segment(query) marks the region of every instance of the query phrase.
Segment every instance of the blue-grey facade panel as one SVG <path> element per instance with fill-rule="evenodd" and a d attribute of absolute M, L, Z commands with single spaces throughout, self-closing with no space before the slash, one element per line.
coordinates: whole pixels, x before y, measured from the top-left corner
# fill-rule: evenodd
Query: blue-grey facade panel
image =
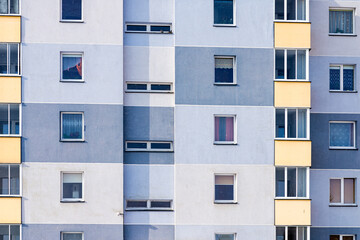
<path fill-rule="evenodd" d="M 124 239 L 129 240 L 174 240 L 175 238 L 175 227 L 172 225 L 124 225 Z"/>
<path fill-rule="evenodd" d="M 322 169 L 360 169 L 360 153 L 358 149 L 359 144 L 357 142 L 360 138 L 360 132 L 358 129 L 358 124 L 360 121 L 360 114 L 324 114 L 312 113 L 310 119 L 312 147 L 312 168 L 315 169 L 317 168 Z M 330 121 L 355 121 L 355 132 L 356 130 L 355 139 L 355 149 L 329 149 L 330 141 L 330 133 L 329 135 L 330 128 Z"/>
<path fill-rule="evenodd" d="M 164 152 L 125 152 L 124 155 L 124 164 L 174 164 L 174 153 Z"/>
<path fill-rule="evenodd" d="M 123 105 L 80 104 L 22 104 L 22 127 L 23 131 L 22 146 L 22 162 L 71 162 L 104 163 L 123 163 L 123 123 Z M 81 142 L 64 142 L 60 141 L 60 112 L 83 112 L 85 129 L 84 134 L 85 141 Z"/>
<path fill-rule="evenodd" d="M 270 49 L 232 48 L 190 47 L 176 47 L 175 52 L 175 69 L 176 81 L 175 85 L 176 93 L 175 98 L 176 104 L 209 105 L 236 105 L 259 106 L 273 106 L 273 100 L 274 51 Z M 236 85 L 215 85 L 215 56 L 235 56 L 236 81 Z"/>
<path fill-rule="evenodd" d="M 310 240 L 328 240 L 330 239 L 330 235 L 337 235 L 341 234 L 348 235 L 355 235 L 359 236 L 360 234 L 360 228 L 352 228 L 354 227 L 344 228 L 339 227 L 325 228 L 311 227 L 310 234 Z"/>
<path fill-rule="evenodd" d="M 35 239 L 40 240 L 60 239 L 61 232 L 83 232 L 84 239 L 89 240 L 97 240 L 101 239 L 112 240 L 116 240 L 123 239 L 123 225 L 119 224 L 107 224 L 109 225 L 101 224 L 46 224 L 22 224 L 22 239 L 27 240 L 31 240 Z"/>
<path fill-rule="evenodd" d="M 360 57 L 328 56 L 310 56 L 310 80 L 312 81 L 311 86 L 312 92 L 311 96 L 312 104 L 312 111 L 318 113 L 324 112 L 325 113 L 333 112 L 344 113 L 359 112 L 358 104 L 353 104 L 360 102 L 360 94 L 357 92 L 360 88 L 360 81 L 357 81 L 357 74 L 360 70 Z M 354 91 L 346 91 L 342 92 L 330 91 L 330 65 L 340 65 L 338 64 L 349 65 L 353 65 L 355 72 L 355 80 L 353 84 Z"/>
<path fill-rule="evenodd" d="M 124 106 L 124 135 L 125 141 L 133 140 L 143 140 L 166 141 L 173 141 L 174 137 L 174 108 L 164 107 L 152 107 Z"/>

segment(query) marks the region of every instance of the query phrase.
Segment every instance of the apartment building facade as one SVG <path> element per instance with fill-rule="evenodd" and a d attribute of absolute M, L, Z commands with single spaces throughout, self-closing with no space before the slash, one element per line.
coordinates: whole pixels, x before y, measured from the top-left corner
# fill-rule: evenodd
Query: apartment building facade
<path fill-rule="evenodd" d="M 52 1 L 0 0 L 0 240 L 50 239 L 73 240 L 106 239 L 147 240 L 237 240 L 242 239 L 311 240 L 356 240 L 360 228 L 357 223 L 358 166 L 357 161 L 358 82 L 357 15 L 358 1 L 298 0 L 251 1 L 235 0 L 149 0 L 102 1 L 98 0 L 66 0 Z"/>

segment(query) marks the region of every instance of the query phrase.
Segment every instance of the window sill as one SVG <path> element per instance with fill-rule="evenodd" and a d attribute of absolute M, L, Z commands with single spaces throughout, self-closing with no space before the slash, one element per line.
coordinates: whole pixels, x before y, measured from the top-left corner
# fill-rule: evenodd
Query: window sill
<path fill-rule="evenodd" d="M 356 93 L 359 92 L 355 90 L 351 91 L 336 90 L 329 90 L 330 93 Z"/>
<path fill-rule="evenodd" d="M 0 77 L 21 77 L 21 75 L 19 74 L 0 74 Z"/>
<path fill-rule="evenodd" d="M 329 204 L 329 207 L 358 207 L 358 205 L 356 204 Z"/>
<path fill-rule="evenodd" d="M 237 145 L 237 143 L 235 142 L 227 142 L 223 141 L 225 142 L 215 142 L 212 144 L 217 145 Z"/>
<path fill-rule="evenodd" d="M 329 147 L 329 150 L 353 150 L 357 151 L 358 149 L 359 148 L 351 147 L 347 147 L 349 148 L 343 147 Z"/>
<path fill-rule="evenodd" d="M 213 27 L 228 27 L 233 28 L 238 27 L 234 24 L 213 24 Z"/>
<path fill-rule="evenodd" d="M 74 79 L 69 80 L 65 80 L 61 79 L 60 82 L 62 82 L 67 83 L 65 82 L 72 83 L 83 83 L 86 81 L 84 80 L 72 80 Z"/>
<path fill-rule="evenodd" d="M 310 139 L 300 138 L 276 138 L 274 140 L 290 141 L 310 141 Z"/>
<path fill-rule="evenodd" d="M 239 84 L 235 83 L 214 83 L 215 86 L 236 86 Z"/>
<path fill-rule="evenodd" d="M 83 143 L 86 141 L 84 140 L 74 140 L 76 139 L 71 140 L 67 140 L 61 139 L 60 142 L 69 143 L 73 143 L 77 142 L 79 143 Z"/>
<path fill-rule="evenodd" d="M 332 33 L 327 34 L 330 36 L 334 36 L 347 37 L 357 37 L 357 34 L 344 34 L 338 33 L 340 34 Z"/>
<path fill-rule="evenodd" d="M 283 22 L 290 23 L 311 23 L 310 21 L 306 20 L 286 20 L 278 19 L 274 19 L 275 24 L 276 22 L 283 23 Z"/>
<path fill-rule="evenodd" d="M 307 79 L 274 79 L 274 82 L 312 82 Z"/>
<path fill-rule="evenodd" d="M 214 204 L 238 204 L 238 202 L 236 201 L 214 201 Z"/>
<path fill-rule="evenodd" d="M 158 93 L 168 94 L 172 94 L 175 92 L 171 91 L 142 91 L 138 90 L 140 91 L 132 90 L 125 90 L 125 93 L 155 93 L 159 94 Z"/>
<path fill-rule="evenodd" d="M 275 197 L 275 200 L 311 200 L 310 198 L 306 197 Z"/>
<path fill-rule="evenodd" d="M 84 23 L 84 20 L 61 20 L 58 22 L 65 23 Z"/>
<path fill-rule="evenodd" d="M 13 17 L 17 17 L 21 16 L 20 12 L 19 14 L 0 14 L 0 16 L 6 16 Z"/>
<path fill-rule="evenodd" d="M 3 137 L 10 137 L 17 138 L 21 138 L 21 135 L 12 135 L 0 134 L 0 138 Z"/>
<path fill-rule="evenodd" d="M 85 200 L 63 200 L 59 201 L 62 203 L 85 203 Z"/>
<path fill-rule="evenodd" d="M 162 32 L 156 31 L 125 31 L 125 33 L 135 33 L 140 34 L 138 33 L 143 34 L 173 34 L 173 31 L 169 31 L 171 32 L 167 31 Z"/>

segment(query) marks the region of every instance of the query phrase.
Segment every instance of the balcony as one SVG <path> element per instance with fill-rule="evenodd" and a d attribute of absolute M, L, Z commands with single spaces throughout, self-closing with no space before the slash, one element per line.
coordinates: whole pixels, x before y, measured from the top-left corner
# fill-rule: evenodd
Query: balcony
<path fill-rule="evenodd" d="M 311 141 L 293 141 L 279 140 L 275 140 L 275 166 L 307 166 L 311 167 Z"/>
<path fill-rule="evenodd" d="M 293 199 L 289 200 L 275 200 L 275 225 L 280 226 L 288 225 L 307 226 L 311 225 L 311 200 L 307 199 L 304 200 Z"/>
<path fill-rule="evenodd" d="M 0 103 L 21 103 L 21 77 L 0 77 Z"/>
<path fill-rule="evenodd" d="M 274 42 L 275 48 L 305 48 L 307 49 L 311 48 L 311 23 L 287 22 L 275 22 L 274 27 Z"/>
<path fill-rule="evenodd" d="M 17 163 L 15 164 L 21 163 L 21 137 L 0 137 L 0 163 Z"/>
<path fill-rule="evenodd" d="M 0 16 L 0 32 L 3 34 L 0 34 L 0 42 L 15 43 L 20 43 L 21 41 L 21 17 L 19 16 Z"/>
<path fill-rule="evenodd" d="M 279 81 L 274 83 L 275 84 L 274 89 L 274 107 L 285 107 L 292 108 L 290 107 L 303 108 L 311 108 L 311 82 L 289 82 Z"/>
<path fill-rule="evenodd" d="M 21 224 L 21 199 L 20 197 L 12 198 L 8 197 L 10 198 L 0 198 L 0 224 Z"/>

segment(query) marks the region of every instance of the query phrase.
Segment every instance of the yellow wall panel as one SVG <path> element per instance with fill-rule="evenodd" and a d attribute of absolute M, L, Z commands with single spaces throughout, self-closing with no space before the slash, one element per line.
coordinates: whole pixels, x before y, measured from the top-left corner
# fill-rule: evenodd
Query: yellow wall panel
<path fill-rule="evenodd" d="M 302 107 L 311 108 L 311 82 L 296 82 L 292 81 L 292 82 L 279 81 L 275 82 L 274 91 L 274 107 Z"/>
<path fill-rule="evenodd" d="M 311 166 L 311 141 L 290 141 L 276 140 L 275 143 L 275 166 Z"/>
<path fill-rule="evenodd" d="M 0 77 L 0 103 L 21 103 L 21 77 Z"/>
<path fill-rule="evenodd" d="M 311 200 L 296 200 L 292 199 L 294 200 L 275 200 L 275 225 L 311 225 Z"/>
<path fill-rule="evenodd" d="M 21 163 L 21 138 L 19 137 L 0 137 L 0 163 Z"/>
<path fill-rule="evenodd" d="M 275 48 L 311 48 L 311 24 L 309 23 L 282 22 L 276 22 L 274 28 L 274 38 Z"/>
<path fill-rule="evenodd" d="M 0 42 L 13 42 L 20 43 L 21 39 L 21 17 L 19 16 L 0 16 Z"/>
<path fill-rule="evenodd" d="M 21 224 L 21 198 L 0 198 L 0 224 Z"/>

